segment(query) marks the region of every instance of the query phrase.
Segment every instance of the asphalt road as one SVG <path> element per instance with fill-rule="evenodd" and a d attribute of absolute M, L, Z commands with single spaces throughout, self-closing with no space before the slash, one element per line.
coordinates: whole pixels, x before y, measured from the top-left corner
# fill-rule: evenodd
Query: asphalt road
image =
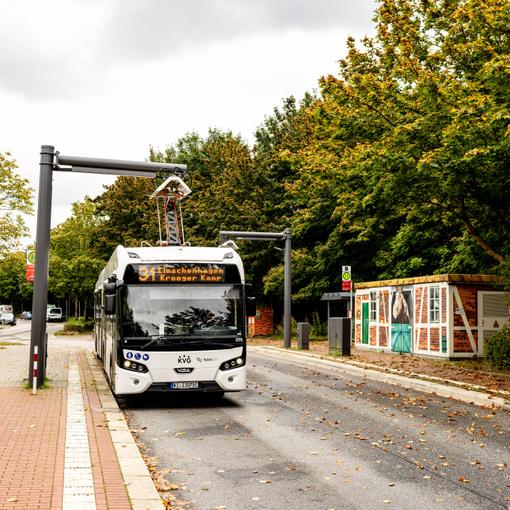
<path fill-rule="evenodd" d="M 29 340 L 30 336 L 31 321 L 23 320 L 18 319 L 16 326 L 2 325 L 0 327 L 0 341 L 24 341 Z"/>
<path fill-rule="evenodd" d="M 510 415 L 504 411 L 494 411 L 392 386 L 386 386 L 342 373 L 326 366 L 319 370 L 290 360 L 253 352 L 249 356 L 249 387 L 247 391 L 228 395 L 219 403 L 210 402 L 206 396 L 166 395 L 145 396 L 120 402 L 128 416 L 131 429 L 136 430 L 149 455 L 155 457 L 167 480 L 180 485 L 181 489 L 170 491 L 182 503 L 174 508 L 225 509 L 370 509 L 375 508 L 428 509 L 497 509 L 510 507 Z"/>
<path fill-rule="evenodd" d="M 0 341 L 25 342 L 30 341 L 31 327 L 31 321 L 18 319 L 15 326 L 3 325 L 0 326 Z M 46 328 L 49 335 L 62 328 L 62 323 L 47 323 Z"/>
<path fill-rule="evenodd" d="M 54 336 L 54 333 L 62 329 L 63 323 L 46 323 L 46 330 L 49 336 L 48 347 L 50 350 L 54 347 L 59 348 L 70 348 L 77 349 L 82 348 L 89 349 L 93 349 L 94 345 L 91 335 L 61 336 Z M 32 322 L 29 320 L 22 320 L 18 319 L 16 326 L 0 326 L 0 342 L 5 342 L 23 344 L 30 344 L 31 328 Z"/>

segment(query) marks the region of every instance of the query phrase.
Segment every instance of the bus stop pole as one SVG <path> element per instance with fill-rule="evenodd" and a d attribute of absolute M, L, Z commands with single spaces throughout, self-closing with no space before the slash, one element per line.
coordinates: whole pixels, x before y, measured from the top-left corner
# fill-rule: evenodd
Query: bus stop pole
<path fill-rule="evenodd" d="M 285 247 L 284 260 L 284 348 L 291 348 L 291 233 L 289 228 L 284 230 Z"/>
<path fill-rule="evenodd" d="M 28 381 L 32 380 L 33 368 L 32 362 L 36 345 L 38 349 L 37 385 L 41 386 L 44 382 L 46 366 L 47 346 L 46 323 L 46 316 L 48 285 L 49 255 L 52 189 L 52 178 L 55 153 L 55 147 L 48 145 L 41 145 L 40 168 L 36 236 L 35 263 L 35 272 L 32 311 L 30 356 Z"/>

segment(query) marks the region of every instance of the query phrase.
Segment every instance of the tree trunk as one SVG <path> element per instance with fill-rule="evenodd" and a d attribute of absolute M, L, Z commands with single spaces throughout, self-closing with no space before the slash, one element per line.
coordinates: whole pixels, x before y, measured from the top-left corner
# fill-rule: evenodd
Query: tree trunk
<path fill-rule="evenodd" d="M 464 203 L 461 206 L 462 213 L 462 217 L 464 224 L 466 228 L 469 233 L 478 244 L 484 251 L 488 255 L 499 263 L 503 263 L 505 259 L 503 255 L 499 253 L 483 239 L 479 233 L 475 228 L 468 217 L 466 209 Z"/>
<path fill-rule="evenodd" d="M 88 315 L 88 311 L 87 307 L 88 301 L 88 296 L 86 295 L 84 299 L 84 321 L 87 321 Z"/>

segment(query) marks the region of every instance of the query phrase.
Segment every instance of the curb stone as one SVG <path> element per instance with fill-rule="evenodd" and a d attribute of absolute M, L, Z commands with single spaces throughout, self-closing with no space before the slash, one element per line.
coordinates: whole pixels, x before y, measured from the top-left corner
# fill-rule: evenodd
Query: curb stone
<path fill-rule="evenodd" d="M 318 354 L 290 351 L 280 348 L 268 346 L 251 346 L 249 350 L 263 352 L 277 358 L 281 358 L 281 355 L 298 358 L 305 360 L 306 364 L 314 366 L 328 366 L 343 372 L 348 372 L 376 381 L 383 381 L 395 385 L 437 395 L 488 408 L 499 408 L 510 412 L 510 402 L 501 397 L 490 394 L 455 386 L 451 386 L 419 378 L 417 373 L 410 377 L 357 366 L 350 363 L 339 361 Z"/>
<path fill-rule="evenodd" d="M 88 350 L 86 354 L 92 373 L 101 405 L 105 414 L 105 418 L 119 463 L 126 488 L 133 510 L 164 510 L 163 504 L 146 465 L 132 435 L 122 412 L 118 406 L 112 394 L 99 364 L 92 353 Z"/>

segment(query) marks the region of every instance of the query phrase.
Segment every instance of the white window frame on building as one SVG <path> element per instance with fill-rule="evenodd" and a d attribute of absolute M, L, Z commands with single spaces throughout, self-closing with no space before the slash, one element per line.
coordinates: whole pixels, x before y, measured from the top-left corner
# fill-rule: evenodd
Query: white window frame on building
<path fill-rule="evenodd" d="M 429 323 L 438 324 L 441 322 L 441 305 L 440 301 L 441 297 L 441 290 L 439 285 L 433 285 L 429 287 L 429 294 L 428 298 L 429 304 L 428 310 L 429 314 Z"/>
<path fill-rule="evenodd" d="M 377 320 L 377 300 L 378 296 L 377 295 L 377 291 L 370 291 L 369 298 L 370 296 L 369 321 L 374 322 L 378 321 Z"/>

